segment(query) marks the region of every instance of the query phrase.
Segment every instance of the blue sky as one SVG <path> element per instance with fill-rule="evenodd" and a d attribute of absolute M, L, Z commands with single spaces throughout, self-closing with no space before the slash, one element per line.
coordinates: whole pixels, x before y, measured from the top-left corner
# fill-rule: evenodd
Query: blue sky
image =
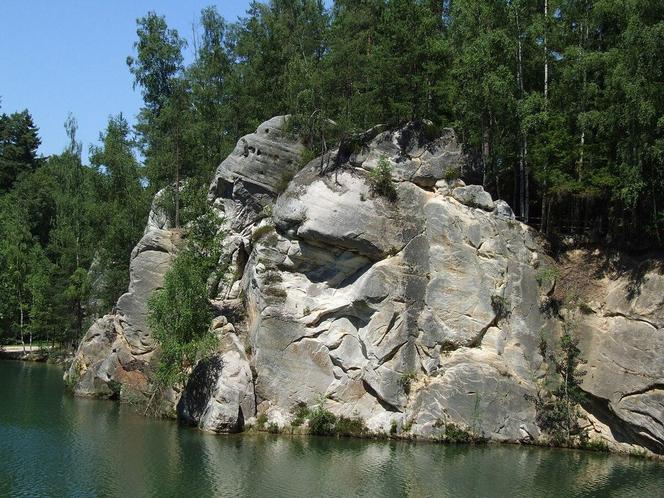
<path fill-rule="evenodd" d="M 132 90 L 132 78 L 126 65 L 126 57 L 133 53 L 133 44 L 136 39 L 136 19 L 151 10 L 166 16 L 169 26 L 175 28 L 186 38 L 191 39 L 192 25 L 202 8 L 208 5 L 215 5 L 222 16 L 231 21 L 244 14 L 249 4 L 249 0 L 101 0 L 0 0 L 0 112 L 8 113 L 28 108 L 41 132 L 42 145 L 39 151 L 45 155 L 61 152 L 67 142 L 63 125 L 69 111 L 73 113 L 79 124 L 79 139 L 83 144 L 85 160 L 90 143 L 97 143 L 100 131 L 104 129 L 109 115 L 121 112 L 132 122 L 141 104 L 140 90 Z"/>

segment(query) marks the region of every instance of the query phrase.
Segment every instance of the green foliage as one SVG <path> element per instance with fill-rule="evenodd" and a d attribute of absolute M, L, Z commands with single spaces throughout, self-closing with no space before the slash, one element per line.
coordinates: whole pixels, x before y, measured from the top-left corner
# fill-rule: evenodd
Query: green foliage
<path fill-rule="evenodd" d="M 358 417 L 347 417 L 341 416 L 337 418 L 335 425 L 334 432 L 337 436 L 344 437 L 361 437 L 367 434 L 368 430 L 362 419 Z"/>
<path fill-rule="evenodd" d="M 180 249 L 170 269 L 165 276 L 163 288 L 154 292 L 148 304 L 148 322 L 155 338 L 160 346 L 160 354 L 156 374 L 158 382 L 164 386 L 170 386 L 185 381 L 187 369 L 194 366 L 199 359 L 213 351 L 217 344 L 216 336 L 208 329 L 212 316 L 212 311 L 208 300 L 210 292 L 208 284 L 211 275 L 216 271 L 223 272 L 218 266 L 221 254 L 220 249 L 223 232 L 219 232 L 220 221 L 213 211 L 210 209 L 189 224 L 184 236 L 184 247 Z"/>
<path fill-rule="evenodd" d="M 377 166 L 369 172 L 368 176 L 371 192 L 375 195 L 379 195 L 387 198 L 390 202 L 394 202 L 397 197 L 397 192 L 392 180 L 392 167 L 388 161 L 383 156 L 379 161 Z"/>
<path fill-rule="evenodd" d="M 287 188 L 294 176 L 294 172 L 289 170 L 285 170 L 282 174 L 276 186 L 276 191 L 279 193 L 283 193 Z"/>
<path fill-rule="evenodd" d="M 447 169 L 446 169 L 443 175 L 443 178 L 447 181 L 451 181 L 449 182 L 459 179 L 461 176 L 461 172 L 459 168 L 455 167 L 451 167 Z"/>
<path fill-rule="evenodd" d="M 275 423 L 269 423 L 267 426 L 267 432 L 268 432 L 272 434 L 277 434 L 281 433 L 281 430 L 279 426 Z"/>
<path fill-rule="evenodd" d="M 165 386 L 170 386 L 185 380 L 186 369 L 194 366 L 200 355 L 208 352 L 216 345 L 216 339 L 208 330 L 212 314 L 207 296 L 207 274 L 201 271 L 196 257 L 186 250 L 176 256 L 172 267 L 166 275 L 163 289 L 156 291 L 149 301 L 149 322 L 153 335 L 160 345 L 160 355 L 156 378 Z"/>
<path fill-rule="evenodd" d="M 287 297 L 286 291 L 281 287 L 275 285 L 266 287 L 264 290 L 265 295 L 269 297 L 273 298 L 279 302 L 285 301 Z"/>
<path fill-rule="evenodd" d="M 591 451 L 602 452 L 608 452 L 609 448 L 608 444 L 605 440 L 601 439 L 582 439 L 581 442 L 580 447 L 587 450 Z"/>
<path fill-rule="evenodd" d="M 581 388 L 582 377 L 587 373 L 580 368 L 584 362 L 581 358 L 581 353 L 578 347 L 578 341 L 568 325 L 566 326 L 557 349 L 547 355 L 548 349 L 545 341 L 541 343 L 540 350 L 554 370 L 551 385 L 539 391 L 536 396 L 525 396 L 535 404 L 538 425 L 548 436 L 552 444 L 560 446 L 574 446 L 576 441 L 583 442 L 586 438 L 585 432 L 579 423 L 579 406 L 585 399 L 585 394 Z"/>
<path fill-rule="evenodd" d="M 305 403 L 300 402 L 292 409 L 292 413 L 294 417 L 291 423 L 292 427 L 298 427 L 302 425 L 306 420 L 310 418 L 311 412 Z"/>
<path fill-rule="evenodd" d="M 28 111 L 0 115 L 0 320 L 2 340 L 47 339 L 73 347 L 91 318 L 108 311 L 127 285 L 129 253 L 141 235 L 152 195 L 163 187 L 172 223 L 186 227 L 206 212 L 204 191 L 216 166 L 233 148 L 238 138 L 272 115 L 289 114 L 286 133 L 299 136 L 307 147 L 303 161 L 339 147 L 341 160 L 360 150 L 359 133 L 381 122 L 390 127 L 412 119 L 423 120 L 425 138 L 432 138 L 442 126 L 453 126 L 472 167 L 464 170 L 496 197 L 508 199 L 519 217 L 549 233 L 580 232 L 620 245 L 661 247 L 664 235 L 664 105 L 662 56 L 664 4 L 650 1 L 552 2 L 546 14 L 541 3 L 468 0 L 433 2 L 402 0 L 334 1 L 328 10 L 320 0 L 252 2 L 244 18 L 228 24 L 212 6 L 203 10 L 194 33 L 192 63 L 184 64 L 185 39 L 153 11 L 138 20 L 134 50 L 127 66 L 145 100 L 134 131 L 121 116 L 112 117 L 90 154 L 90 167 L 83 164 L 74 118 L 67 118 L 66 129 L 69 143 L 64 151 L 47 159 L 38 157 L 39 133 Z M 395 200 L 396 192 L 387 161 L 369 175 L 373 194 Z M 545 268 L 538 275 L 540 283 L 552 282 L 558 275 Z M 548 297 L 543 312 L 556 314 L 560 303 Z M 286 291 L 271 285 L 272 298 L 283 299 Z M 334 158 L 321 169 L 332 172 L 338 165 Z M 449 169 L 444 175 L 449 181 L 461 172 Z M 287 173 L 278 188 L 285 189 L 291 178 Z"/>
<path fill-rule="evenodd" d="M 37 156 L 37 149 L 41 143 L 37 129 L 29 112 L 25 110 L 8 115 L 4 113 L 0 115 L 0 194 L 11 190 L 19 176 L 35 171 L 41 162 Z"/>
<path fill-rule="evenodd" d="M 553 266 L 548 267 L 544 267 L 537 272 L 536 277 L 537 282 L 541 285 L 545 283 L 551 284 L 555 282 L 559 278 L 560 274 L 559 269 Z"/>
<path fill-rule="evenodd" d="M 263 277 L 263 282 L 267 285 L 272 285 L 277 284 L 282 282 L 282 278 L 280 273 L 274 270 L 270 269 L 265 272 L 265 273 Z"/>
<path fill-rule="evenodd" d="M 305 148 L 302 152 L 300 156 L 300 160 L 299 163 L 301 168 L 305 167 L 308 164 L 318 156 L 315 151 L 309 148 Z"/>
<path fill-rule="evenodd" d="M 262 413 L 257 416 L 256 423 L 256 425 L 259 430 L 263 430 L 266 426 L 267 422 L 267 415 L 266 413 Z"/>
<path fill-rule="evenodd" d="M 434 427 L 443 428 L 443 432 L 439 439 L 442 442 L 454 444 L 477 444 L 486 442 L 486 438 L 482 434 L 478 434 L 476 431 L 467 429 L 456 423 L 448 421 L 439 418 L 434 425 Z"/>
<path fill-rule="evenodd" d="M 334 435 L 337 421 L 337 417 L 326 409 L 321 404 L 315 407 L 309 414 L 309 429 L 312 435 L 327 436 Z"/>
<path fill-rule="evenodd" d="M 578 306 L 580 312 L 586 315 L 589 315 L 594 313 L 594 311 L 591 306 L 584 302 L 580 302 L 579 301 Z"/>

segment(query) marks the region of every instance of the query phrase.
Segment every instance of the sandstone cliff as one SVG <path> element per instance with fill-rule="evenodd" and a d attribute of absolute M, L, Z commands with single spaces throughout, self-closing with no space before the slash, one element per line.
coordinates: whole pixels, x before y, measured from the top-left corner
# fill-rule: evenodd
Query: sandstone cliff
<path fill-rule="evenodd" d="M 547 306 L 562 289 L 556 278 L 540 278 L 553 265 L 535 231 L 514 219 L 511 209 L 478 187 L 452 179 L 466 164 L 452 129 L 432 138 L 426 125 L 414 123 L 392 131 L 373 130 L 360 148 L 315 159 L 301 169 L 302 143 L 283 132 L 283 116 L 263 123 L 256 132 L 241 139 L 233 153 L 218 167 L 208 199 L 223 214 L 228 235 L 223 245 L 232 267 L 212 303 L 219 314 L 212 325 L 222 339 L 218 355 L 196 367 L 183 395 L 172 391 L 166 401 L 178 405 L 179 415 L 209 432 L 238 431 L 263 413 L 274 426 L 289 426 L 296 405 L 313 405 L 323 398 L 326 408 L 338 415 L 361 418 L 371 431 L 423 438 L 437 438 L 446 424 L 453 423 L 497 441 L 536 442 L 541 436 L 532 397 L 548 371 L 538 346 L 544 336 L 554 343 L 561 331 L 561 317 Z M 579 294 L 588 300 L 574 318 L 586 364 L 583 388 L 588 394 L 584 417 L 592 436 L 626 452 L 637 447 L 664 454 L 664 277 L 658 268 L 646 268 L 635 283 L 633 275 L 621 271 L 590 275 Z M 76 395 L 108 396 L 147 391 L 156 347 L 145 324 L 147 296 L 160 285 L 176 247 L 166 220 L 153 211 L 145 235 L 132 254 L 130 289 L 118 302 L 116 311 L 95 322 L 82 341 L 68 377 Z M 396 200 L 372 195 L 367 177 L 383 157 L 392 164 Z"/>

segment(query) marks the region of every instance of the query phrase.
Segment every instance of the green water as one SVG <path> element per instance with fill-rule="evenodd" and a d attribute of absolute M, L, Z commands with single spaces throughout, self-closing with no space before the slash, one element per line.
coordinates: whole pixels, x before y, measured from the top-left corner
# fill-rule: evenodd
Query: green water
<path fill-rule="evenodd" d="M 494 497 L 575 496 L 621 496 L 650 497 L 664 496 L 664 464 L 614 455 L 507 446 L 459 447 L 422 443 L 382 442 L 259 435 L 213 436 L 171 422 L 144 418 L 112 402 L 75 399 L 63 393 L 60 368 L 40 364 L 0 361 L 0 496 L 124 496 L 186 497 L 219 496 L 311 497 L 316 496 L 489 496 Z"/>

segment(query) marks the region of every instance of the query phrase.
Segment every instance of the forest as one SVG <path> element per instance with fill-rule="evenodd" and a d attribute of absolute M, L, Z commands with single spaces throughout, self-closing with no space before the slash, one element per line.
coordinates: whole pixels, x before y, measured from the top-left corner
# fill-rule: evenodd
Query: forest
<path fill-rule="evenodd" d="M 39 156 L 39 130 L 29 111 L 0 114 L 0 341 L 46 341 L 73 348 L 92 319 L 109 312 L 127 285 L 130 252 L 142 234 L 154 194 L 167 186 L 177 199 L 172 203 L 175 226 L 186 223 L 201 208 L 213 170 L 242 136 L 273 115 L 291 114 L 294 131 L 304 136 L 311 158 L 378 123 L 394 126 L 412 120 L 426 119 L 435 127 L 453 127 L 464 146 L 476 178 L 494 197 L 508 200 L 518 218 L 550 237 L 572 233 L 608 246 L 638 251 L 661 247 L 664 234 L 664 1 L 648 0 L 338 0 L 328 9 L 322 0 L 275 0 L 251 3 L 244 18 L 228 23 L 213 6 L 203 10 L 189 38 L 169 27 L 167 19 L 152 11 L 137 20 L 136 40 L 128 40 L 127 66 L 144 101 L 134 125 L 122 114 L 111 116 L 84 164 L 74 116 L 64 122 L 69 144 L 59 155 Z M 194 59 L 185 65 L 184 48 L 193 48 Z"/>

